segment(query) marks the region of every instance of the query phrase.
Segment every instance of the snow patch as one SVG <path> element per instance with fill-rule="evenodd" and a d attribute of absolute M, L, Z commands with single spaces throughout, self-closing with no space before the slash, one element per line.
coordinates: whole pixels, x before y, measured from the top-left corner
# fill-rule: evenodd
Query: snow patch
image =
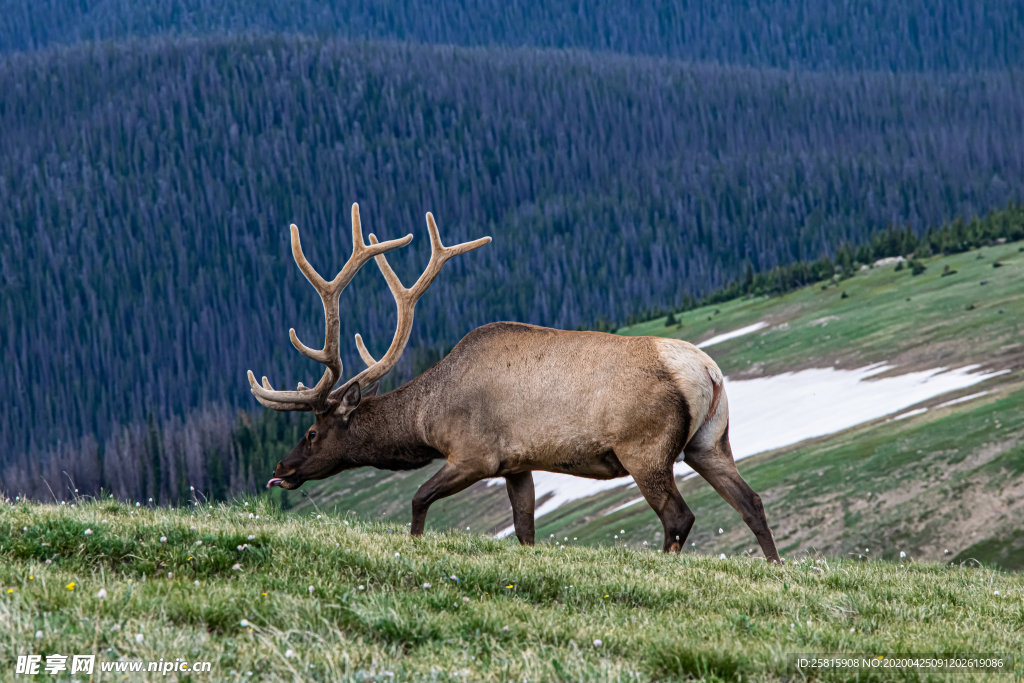
<path fill-rule="evenodd" d="M 637 503 L 645 500 L 642 496 L 626 502 L 610 510 L 601 516 L 606 516 L 631 506 Z"/>
<path fill-rule="evenodd" d="M 768 326 L 768 323 L 762 321 L 746 327 L 735 330 L 731 332 L 715 336 L 697 345 L 697 348 L 704 348 L 738 337 L 760 330 Z"/>
<path fill-rule="evenodd" d="M 952 400 L 951 400 L 935 406 L 935 409 L 943 408 L 949 406 L 965 402 L 987 395 L 989 391 L 984 391 Z"/>

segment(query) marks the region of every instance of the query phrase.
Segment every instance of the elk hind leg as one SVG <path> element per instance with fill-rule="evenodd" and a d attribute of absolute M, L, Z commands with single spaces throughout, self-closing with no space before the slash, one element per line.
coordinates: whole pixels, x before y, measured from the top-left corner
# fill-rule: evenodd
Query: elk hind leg
<path fill-rule="evenodd" d="M 513 512 L 513 519 L 516 535 L 522 545 L 534 545 L 535 539 L 535 493 L 532 472 L 528 472 L 506 475 L 506 486 Z"/>
<path fill-rule="evenodd" d="M 741 516 L 743 520 L 754 534 L 765 557 L 770 562 L 782 562 L 777 550 L 766 516 L 760 496 L 749 487 L 736 468 L 728 438 L 728 428 L 712 447 L 696 448 L 688 448 L 685 452 L 684 461 L 706 480 Z"/>

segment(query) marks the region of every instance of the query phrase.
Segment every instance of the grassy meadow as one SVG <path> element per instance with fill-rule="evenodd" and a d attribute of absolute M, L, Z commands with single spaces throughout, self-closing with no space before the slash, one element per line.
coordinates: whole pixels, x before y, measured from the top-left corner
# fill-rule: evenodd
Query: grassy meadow
<path fill-rule="evenodd" d="M 187 680 L 448 681 L 508 681 L 791 680 L 799 677 L 789 653 L 1020 653 L 1024 628 L 1024 577 L 968 563 L 947 564 L 810 557 L 779 567 L 742 556 L 664 555 L 652 549 L 583 546 L 567 542 L 524 548 L 513 542 L 465 532 L 434 533 L 412 540 L 404 528 L 325 514 L 282 513 L 263 498 L 226 505 L 195 504 L 190 510 L 146 509 L 103 499 L 62 506 L 18 503 L 0 507 L 0 662 L 13 662 L 19 653 L 96 653 L 97 661 L 183 659 L 212 662 L 212 671 Z M 858 680 L 950 680 L 947 675 L 874 670 Z M 99 673 L 92 680 L 143 680 L 147 675 Z M 824 673 L 820 680 L 848 680 L 851 674 Z M 973 679 L 1014 680 L 986 673 Z M 6 670 L 3 680 L 27 680 Z"/>
<path fill-rule="evenodd" d="M 1020 364 L 1024 351 L 1021 335 L 1024 330 L 1024 242 L 986 247 L 958 254 L 936 256 L 920 260 L 927 269 L 915 276 L 909 267 L 882 266 L 859 271 L 850 278 L 811 285 L 782 296 L 746 298 L 676 314 L 677 325 L 666 326 L 665 317 L 620 330 L 619 334 L 669 336 L 698 343 L 714 336 L 760 322 L 768 323 L 771 328 L 723 342 L 706 349 L 728 376 L 739 379 L 839 363 L 839 367 L 859 367 L 882 360 L 899 366 L 932 368 L 950 363 Z"/>

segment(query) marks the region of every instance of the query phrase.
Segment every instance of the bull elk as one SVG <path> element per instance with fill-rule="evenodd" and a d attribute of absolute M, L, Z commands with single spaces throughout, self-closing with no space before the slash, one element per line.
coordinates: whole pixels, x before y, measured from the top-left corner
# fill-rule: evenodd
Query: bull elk
<path fill-rule="evenodd" d="M 291 342 L 299 352 L 327 367 L 320 381 L 310 389 L 300 383 L 295 391 L 275 391 L 265 376 L 260 385 L 249 371 L 251 391 L 262 405 L 279 411 L 313 411 L 316 421 L 277 468 L 266 486 L 290 489 L 363 465 L 389 470 L 413 470 L 441 458 L 447 463 L 417 491 L 412 502 L 411 535 L 422 535 L 429 505 L 486 478 L 504 477 L 511 502 L 516 535 L 522 544 L 533 544 L 535 499 L 532 471 L 539 470 L 605 480 L 631 475 L 664 526 L 664 551 L 680 551 L 695 520 L 674 482 L 673 465 L 679 455 L 737 510 L 756 537 L 767 560 L 780 561 L 759 496 L 743 480 L 734 464 L 728 436 L 728 404 L 720 369 L 710 357 L 685 341 L 650 337 L 622 337 L 604 333 L 563 331 L 510 322 L 489 323 L 470 332 L 434 367 L 398 389 L 377 397 L 378 381 L 396 364 L 410 337 L 415 305 L 449 259 L 488 244 L 488 237 L 450 247 L 443 246 L 432 214 L 425 214 L 432 248 L 429 265 L 411 288 L 404 287 L 383 254 L 411 242 L 412 236 L 380 243 L 372 233 L 365 245 L 357 205 L 352 206 L 353 254 L 333 281 L 326 282 L 304 257 L 296 225 L 291 226 L 291 248 L 298 267 L 322 297 L 327 332 L 322 350 L 308 348 L 289 330 Z M 374 257 L 397 303 L 397 329 L 389 349 L 379 361 L 372 358 L 358 333 L 354 339 L 367 368 L 335 389 L 341 377 L 339 295 L 360 268 Z"/>

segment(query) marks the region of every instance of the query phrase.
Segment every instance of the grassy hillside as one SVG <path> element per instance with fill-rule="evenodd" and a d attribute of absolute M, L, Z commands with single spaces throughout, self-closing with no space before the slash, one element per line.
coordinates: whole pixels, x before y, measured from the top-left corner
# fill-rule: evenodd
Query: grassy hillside
<path fill-rule="evenodd" d="M 973 565 L 820 559 L 778 567 L 744 557 L 680 556 L 623 547 L 589 548 L 570 544 L 522 548 L 512 541 L 454 532 L 411 539 L 400 531 L 330 515 L 282 515 L 262 498 L 236 503 L 177 510 L 136 508 L 109 501 L 79 501 L 75 507 L 19 503 L 0 507 L 0 678 L 19 681 L 8 665 L 18 654 L 95 653 L 98 667 L 107 662 L 182 658 L 213 663 L 211 673 L 187 680 L 444 681 L 508 681 L 791 680 L 797 673 L 789 653 L 1021 653 L 1024 627 L 1024 579 Z M 909 680 L 906 673 L 880 670 L 859 680 Z M 822 674 L 820 680 L 847 680 L 850 675 Z M 912 680 L 948 680 L 937 673 Z M 94 680 L 122 680 L 107 673 Z M 972 680 L 1011 680 L 993 675 Z"/>
<path fill-rule="evenodd" d="M 740 470 L 763 499 L 780 548 L 791 555 L 817 551 L 842 556 L 865 551 L 892 557 L 902 551 L 933 560 L 972 557 L 1013 569 L 1024 568 L 1024 540 L 1017 528 L 1024 509 L 1024 347 L 1024 255 L 1019 242 L 922 260 L 927 269 L 915 277 L 909 268 L 882 267 L 862 271 L 850 279 L 817 284 L 780 297 L 739 300 L 675 315 L 680 325 L 666 328 L 664 318 L 620 331 L 624 334 L 670 335 L 696 341 L 765 320 L 771 327 L 706 349 L 733 379 L 771 374 L 808 367 L 856 367 L 887 360 L 903 370 L 974 364 L 1011 372 L 965 390 L 928 401 L 918 407 L 934 406 L 957 396 L 989 391 L 983 398 L 895 422 L 875 421 L 832 436 L 741 461 Z M 643 501 L 610 515 L 612 509 L 639 496 L 636 488 L 620 488 L 574 502 L 539 520 L 538 533 L 594 544 L 659 544 L 660 522 Z M 366 469 L 339 475 L 309 488 L 309 497 L 289 493 L 299 508 L 350 511 L 367 518 L 406 523 L 414 490 L 434 472 L 435 467 L 415 472 L 394 474 Z M 683 495 L 698 517 L 691 540 L 699 552 L 735 554 L 757 546 L 737 514 L 698 477 L 681 483 Z M 433 528 L 501 529 L 512 523 L 504 487 L 481 484 L 432 506 L 427 522 Z"/>
<path fill-rule="evenodd" d="M 670 336 L 698 343 L 714 336 L 758 322 L 767 322 L 772 328 L 720 343 L 706 349 L 729 377 L 742 378 L 836 364 L 849 368 L 884 361 L 906 368 L 933 368 L 952 363 L 978 363 L 993 367 L 1024 368 L 1024 241 L 986 247 L 958 254 L 920 259 L 926 270 L 915 276 L 909 266 L 897 271 L 892 265 L 859 271 L 853 278 L 811 285 L 783 296 L 736 300 L 675 315 L 678 325 L 666 327 L 664 318 L 620 330 L 620 334 Z"/>

